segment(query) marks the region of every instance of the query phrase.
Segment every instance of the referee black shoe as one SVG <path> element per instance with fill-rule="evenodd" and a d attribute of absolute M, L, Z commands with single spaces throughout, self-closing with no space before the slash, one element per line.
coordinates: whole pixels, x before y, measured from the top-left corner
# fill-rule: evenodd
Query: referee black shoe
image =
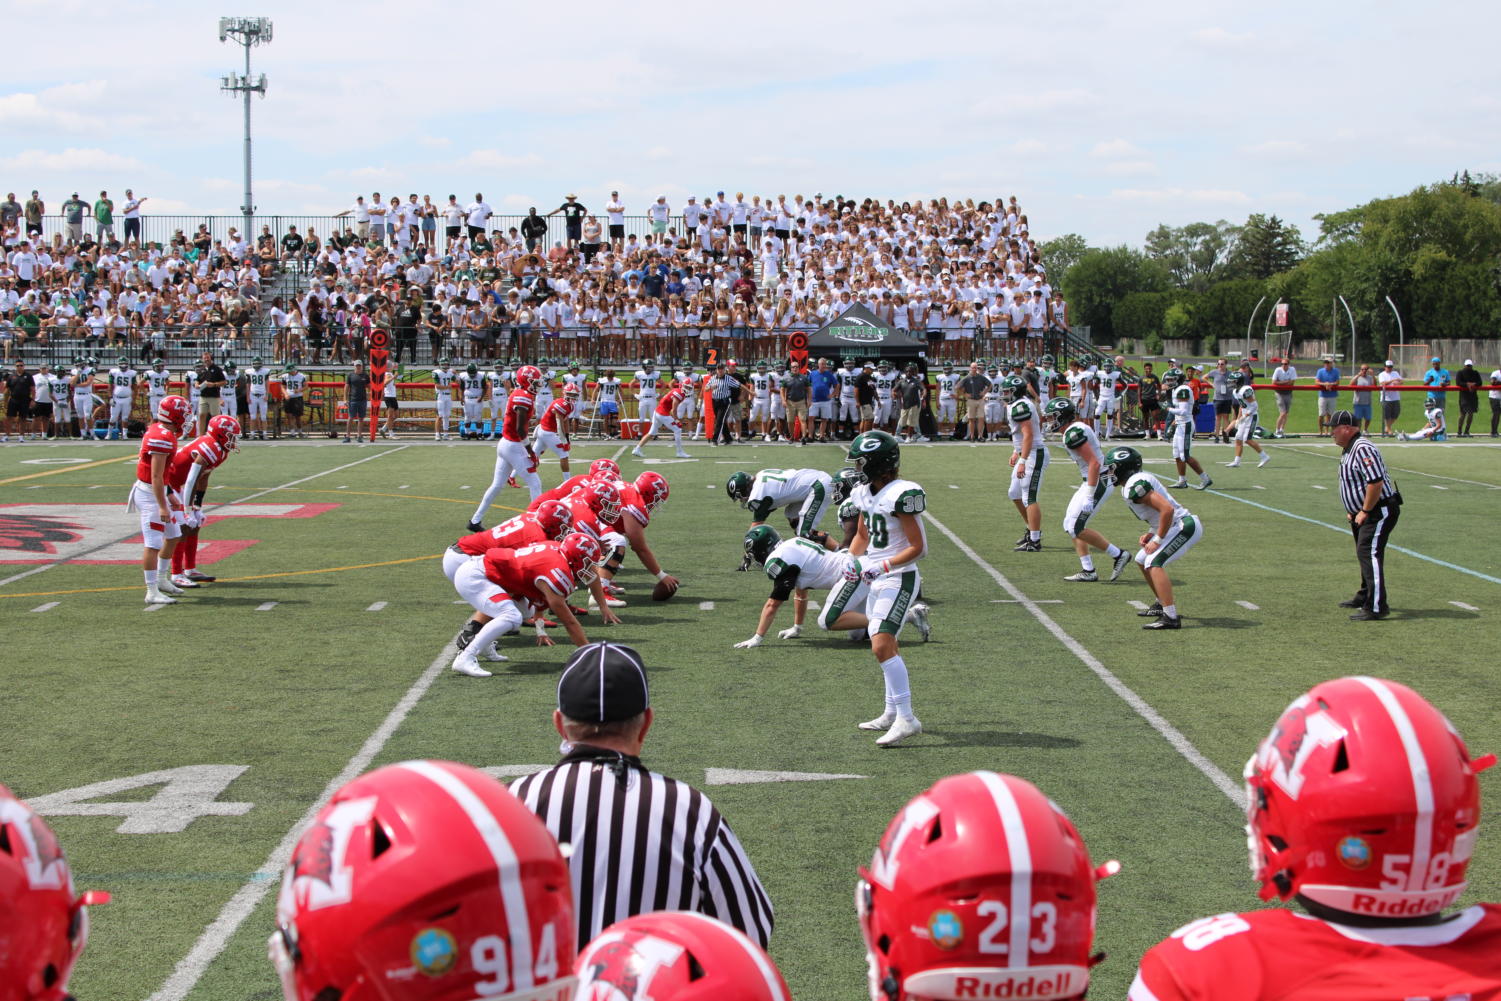
<path fill-rule="evenodd" d="M 1364 603 L 1360 599 L 1352 598 L 1338 603 L 1338 607 L 1356 609 L 1364 607 Z"/>
<path fill-rule="evenodd" d="M 1378 613 L 1363 608 L 1348 617 L 1353 621 L 1367 621 L 1380 620 L 1386 618 L 1389 613 L 1385 612 Z"/>
<path fill-rule="evenodd" d="M 472 521 L 467 524 L 467 531 L 472 534 L 482 531 L 483 527 L 481 523 Z"/>
<path fill-rule="evenodd" d="M 1154 621 L 1143 625 L 1142 628 L 1148 630 L 1176 630 L 1181 628 L 1181 618 L 1162 615 Z"/>
<path fill-rule="evenodd" d="M 1159 617 L 1163 616 L 1164 612 L 1162 605 L 1158 602 L 1154 602 L 1152 605 L 1145 609 L 1137 612 L 1138 617 Z"/>

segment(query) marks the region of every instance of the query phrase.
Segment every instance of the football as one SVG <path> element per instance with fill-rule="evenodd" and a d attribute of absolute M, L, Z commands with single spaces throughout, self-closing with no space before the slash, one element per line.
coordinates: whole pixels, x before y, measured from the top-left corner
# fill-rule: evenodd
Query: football
<path fill-rule="evenodd" d="M 652 600 L 659 602 L 668 600 L 677 592 L 677 585 L 670 585 L 663 581 L 659 581 L 654 585 L 651 595 Z"/>

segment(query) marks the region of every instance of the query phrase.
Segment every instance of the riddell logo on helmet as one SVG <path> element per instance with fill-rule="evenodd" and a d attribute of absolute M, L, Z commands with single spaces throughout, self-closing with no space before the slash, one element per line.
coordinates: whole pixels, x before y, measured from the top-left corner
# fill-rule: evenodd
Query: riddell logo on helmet
<path fill-rule="evenodd" d="M 1350 909 L 1353 913 L 1383 917 L 1407 917 L 1434 914 L 1450 906 L 1460 895 L 1465 887 L 1457 886 L 1423 896 L 1404 899 L 1385 899 L 1369 894 L 1355 893 L 1351 901 Z"/>
<path fill-rule="evenodd" d="M 1080 967 L 1059 965 L 1022 970 L 970 968 L 926 971 L 906 978 L 904 987 L 908 995 L 923 996 L 940 996 L 957 999 L 1057 999 L 1074 997 L 1083 993 L 1088 984 L 1088 973 Z"/>

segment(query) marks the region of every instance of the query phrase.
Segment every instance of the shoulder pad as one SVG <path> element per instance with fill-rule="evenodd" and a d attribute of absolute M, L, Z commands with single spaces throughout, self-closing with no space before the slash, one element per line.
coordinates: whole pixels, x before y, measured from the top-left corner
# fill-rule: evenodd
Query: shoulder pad
<path fill-rule="evenodd" d="M 894 511 L 899 514 L 921 514 L 925 509 L 925 493 L 920 487 L 913 487 L 902 492 L 896 499 L 894 505 Z"/>
<path fill-rule="evenodd" d="M 1133 501 L 1139 501 L 1147 495 L 1153 492 L 1153 485 L 1149 480 L 1143 479 L 1139 479 L 1132 482 L 1128 485 L 1128 497 Z"/>
<path fill-rule="evenodd" d="M 1065 432 L 1063 438 L 1064 444 L 1071 449 L 1077 449 L 1087 442 L 1087 438 L 1083 430 L 1077 426 L 1068 428 Z"/>

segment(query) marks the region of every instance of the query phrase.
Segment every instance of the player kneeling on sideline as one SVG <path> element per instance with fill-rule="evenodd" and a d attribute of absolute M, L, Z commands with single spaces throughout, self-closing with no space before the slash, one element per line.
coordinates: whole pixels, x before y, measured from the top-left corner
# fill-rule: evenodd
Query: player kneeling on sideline
<path fill-rule="evenodd" d="M 885 687 L 885 711 L 875 719 L 859 724 L 859 729 L 887 731 L 876 743 L 887 748 L 923 731 L 913 712 L 908 670 L 898 648 L 898 636 L 903 626 L 911 620 L 926 640 L 930 634 L 926 605 L 916 599 L 922 582 L 915 563 L 926 554 L 926 539 L 921 514 L 925 508 L 925 494 L 917 483 L 899 478 L 900 450 L 896 438 L 884 432 L 870 430 L 855 437 L 847 455 L 864 480 L 852 490 L 851 500 L 861 513 L 861 523 L 850 549 L 843 583 L 826 597 L 819 624 L 826 629 L 867 629 L 872 651 L 881 668 Z"/>
<path fill-rule="evenodd" d="M 237 451 L 241 428 L 236 418 L 220 414 L 209 419 L 206 433 L 177 451 L 168 469 L 168 483 L 184 501 L 188 508 L 179 540 L 172 553 L 172 583 L 180 588 L 194 588 L 201 584 L 214 582 L 217 578 L 198 572 L 196 562 L 199 534 L 204 521 L 202 506 L 210 473 L 225 461 L 231 452 Z"/>
<path fill-rule="evenodd" d="M 745 537 L 746 565 L 762 566 L 773 582 L 773 589 L 762 610 L 755 634 L 747 640 L 735 644 L 735 648 L 748 649 L 760 646 L 780 607 L 791 595 L 794 599 L 794 622 L 791 628 L 778 632 L 779 639 L 793 639 L 800 636 L 808 605 L 808 592 L 812 589 L 831 589 L 843 584 L 845 570 L 850 561 L 848 552 L 832 549 L 833 543 L 826 535 L 823 543 L 800 537 L 783 541 L 770 525 L 760 524 L 750 528 Z M 821 618 L 820 628 L 830 628 Z"/>
<path fill-rule="evenodd" d="M 648 999 L 659 1001 L 788 1001 L 792 998 L 783 979 L 770 957 L 741 931 L 715 918 L 689 911 L 660 911 L 634 915 L 611 925 L 581 951 L 577 964 L 577 999 Z"/>
<path fill-rule="evenodd" d="M 1072 538 L 1081 566 L 1080 571 L 1063 579 L 1073 582 L 1094 582 L 1099 580 L 1089 553 L 1090 546 L 1102 551 L 1113 561 L 1109 581 L 1116 581 L 1131 558 L 1131 553 L 1111 543 L 1096 530 L 1088 527 L 1088 522 L 1108 498 L 1110 483 L 1101 470 L 1102 449 L 1094 428 L 1078 418 L 1073 402 L 1064 396 L 1050 400 L 1044 409 L 1043 426 L 1051 432 L 1062 431 L 1063 445 L 1078 466 L 1083 481 L 1070 500 L 1063 523 L 1066 533 Z"/>
<path fill-rule="evenodd" d="M 753 475 L 743 471 L 733 473 L 726 482 L 726 495 L 752 512 L 752 527 L 766 523 L 775 509 L 782 508 L 792 531 L 796 536 L 818 540 L 822 533 L 816 531 L 826 509 L 843 504 L 860 477 L 854 469 L 844 468 L 833 476 L 820 470 L 808 469 L 764 469 Z"/>
<path fill-rule="evenodd" d="M 690 458 L 682 447 L 682 424 L 676 413 L 689 391 L 680 381 L 656 402 L 654 409 L 647 411 L 651 414 L 649 427 L 642 429 L 642 438 L 632 450 L 632 456 L 643 457 L 642 446 L 655 438 L 659 432 L 667 432 L 672 435 L 676 456 L 680 458 Z M 642 410 L 648 410 L 648 397 L 642 396 Z"/>
<path fill-rule="evenodd" d="M 544 615 L 549 609 L 577 647 L 589 642 L 566 599 L 579 585 L 593 583 L 602 554 L 597 539 L 576 531 L 560 542 L 541 542 L 518 550 L 494 549 L 466 561 L 455 573 L 454 588 L 477 612 L 471 621 L 481 623 L 471 639 L 457 655 L 451 666 L 453 671 L 473 677 L 487 677 L 491 674 L 480 666 L 474 652 L 478 651 L 488 660 L 499 663 L 509 659 L 495 648 L 496 640 L 531 619 L 535 622 L 537 646 L 551 646 L 554 642 L 546 635 Z M 518 603 L 523 601 L 530 606 L 524 610 Z"/>
<path fill-rule="evenodd" d="M 1233 437 L 1234 443 L 1234 459 L 1225 465 L 1229 468 L 1239 467 L 1243 448 L 1247 444 L 1261 456 L 1258 464 L 1258 468 L 1267 464 L 1270 460 L 1270 453 L 1264 449 L 1257 440 L 1258 422 L 1258 406 L 1254 389 L 1250 386 L 1242 386 L 1235 392 L 1235 401 L 1239 407 L 1239 413 Z"/>
<path fill-rule="evenodd" d="M 1425 427 L 1419 431 L 1409 434 L 1399 432 L 1396 437 L 1401 441 L 1431 439 L 1437 441 L 1446 440 L 1446 422 L 1443 409 L 1434 400 L 1427 400 L 1424 409 L 1426 421 Z"/>
<path fill-rule="evenodd" d="M 1011 775 L 980 771 L 946 777 L 912 800 L 894 817 L 856 887 L 856 909 L 867 954 L 870 1001 L 953 1001 L 988 998 L 1083 999 L 1092 967 L 1105 957 L 1091 953 L 1097 910 L 1096 883 L 1121 869 L 1115 860 L 1094 867 L 1082 837 L 1056 804 L 1030 782 Z"/>
<path fill-rule="evenodd" d="M 170 561 L 180 535 L 184 514 L 181 498 L 170 488 L 167 478 L 168 470 L 176 453 L 178 438 L 191 414 L 188 401 L 178 394 L 163 398 L 155 415 L 156 419 L 142 438 L 135 480 L 127 500 L 127 510 L 139 512 L 143 539 L 143 573 L 146 587 L 145 602 L 152 605 L 176 603 L 175 595 L 185 593 L 170 580 Z M 163 558 L 169 561 L 167 566 L 160 565 Z"/>
<path fill-rule="evenodd" d="M 486 998 L 496 1001 L 569 1001 L 573 996 L 577 929 L 568 866 L 547 827 L 499 782 L 476 769 L 452 762 L 415 760 L 387 766 L 353 780 L 338 791 L 301 836 L 284 874 L 268 949 L 287 1001 L 400 997 L 404 1001 Z"/>
<path fill-rule="evenodd" d="M 577 410 L 580 392 L 576 383 L 570 382 L 565 385 L 563 396 L 553 400 L 542 414 L 534 435 L 533 450 L 539 460 L 548 451 L 559 456 L 560 469 L 566 479 L 570 473 L 569 455 L 571 448 L 569 425 Z"/>
<path fill-rule="evenodd" d="M 0 784 L 0 997 L 10 1001 L 69 1001 L 67 983 L 75 963 L 87 943 L 89 923 L 86 907 L 108 903 L 111 895 L 100 890 L 74 895 L 72 874 L 53 831 L 29 806 Z"/>
<path fill-rule="evenodd" d="M 1109 452 L 1106 459 L 1106 472 L 1121 489 L 1121 494 L 1131 512 L 1151 529 L 1140 537 L 1141 548 L 1134 557 L 1156 599 L 1152 605 L 1137 615 L 1154 619 L 1142 628 L 1152 630 L 1182 628 L 1174 598 L 1172 582 L 1166 568 L 1193 547 L 1203 536 L 1202 523 L 1172 497 L 1154 475 L 1143 471 L 1141 454 L 1130 447 L 1120 447 Z"/>
<path fill-rule="evenodd" d="M 1441 711 L 1403 684 L 1367 677 L 1349 677 L 1318 684 L 1287 708 L 1246 766 L 1251 867 L 1263 900 L 1294 898 L 1305 914 L 1281 908 L 1203 918 L 1180 929 L 1146 953 L 1129 991 L 1129 1001 L 1268 1001 L 1298 998 L 1355 1001 L 1501 998 L 1501 906 L 1482 903 L 1445 915 L 1463 893 L 1481 811 L 1478 773 L 1496 763 L 1494 754 L 1474 759 Z"/>

